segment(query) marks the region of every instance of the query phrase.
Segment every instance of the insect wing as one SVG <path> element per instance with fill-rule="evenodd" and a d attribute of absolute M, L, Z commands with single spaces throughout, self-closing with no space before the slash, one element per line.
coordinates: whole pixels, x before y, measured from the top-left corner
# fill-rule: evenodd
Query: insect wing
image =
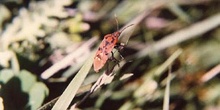
<path fill-rule="evenodd" d="M 116 34 L 112 33 L 114 34 L 110 34 L 106 35 L 103 41 L 104 41 L 104 46 L 105 50 L 103 52 L 107 54 L 111 53 L 111 52 L 116 44 L 118 40 L 118 37 L 117 39 L 118 36 L 113 36 Z"/>
<path fill-rule="evenodd" d="M 94 70 L 97 72 L 103 67 L 108 59 L 109 52 L 110 54 L 113 49 L 117 41 L 117 37 L 116 39 L 112 34 L 107 34 L 109 35 L 106 35 L 101 43 L 95 56 L 93 66 L 94 64 Z"/>
<path fill-rule="evenodd" d="M 97 73 L 104 65 L 108 59 L 108 55 L 105 55 L 104 53 L 105 49 L 104 51 L 105 48 L 103 47 L 105 42 L 103 41 L 102 41 L 99 47 L 97 52 L 96 53 L 93 64 L 94 68 L 94 69 Z"/>

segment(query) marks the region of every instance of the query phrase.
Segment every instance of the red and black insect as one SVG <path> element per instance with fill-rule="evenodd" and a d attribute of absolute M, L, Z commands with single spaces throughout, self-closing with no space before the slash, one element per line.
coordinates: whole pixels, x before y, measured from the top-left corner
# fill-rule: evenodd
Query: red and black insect
<path fill-rule="evenodd" d="M 105 64 L 109 58 L 109 54 L 111 53 L 113 49 L 116 45 L 117 41 L 118 43 L 118 38 L 123 31 L 127 28 L 133 25 L 133 24 L 130 25 L 124 28 L 120 31 L 117 31 L 113 33 L 105 35 L 104 38 L 99 46 L 99 47 L 95 55 L 93 64 L 94 68 L 94 71 L 99 72 L 99 71 Z"/>

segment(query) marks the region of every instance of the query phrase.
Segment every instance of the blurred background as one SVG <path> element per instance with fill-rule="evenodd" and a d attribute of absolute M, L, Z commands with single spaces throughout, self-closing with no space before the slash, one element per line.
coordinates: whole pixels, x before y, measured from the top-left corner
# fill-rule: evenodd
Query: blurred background
<path fill-rule="evenodd" d="M 220 110 L 220 104 L 220 34 L 220 0 L 174 0 L 170 1 L 160 0 L 0 0 L 0 110 L 35 110 L 40 107 L 49 102 L 50 104 L 41 108 L 41 110 L 50 110 L 54 103 L 50 101 L 55 99 L 62 94 L 67 86 L 81 67 L 97 48 L 106 34 L 115 32 L 127 25 L 135 24 L 127 29 L 121 34 L 119 41 L 126 44 L 121 53 L 124 58 L 120 63 L 113 71 L 116 75 L 113 81 L 106 85 L 104 85 L 92 94 L 76 108 L 86 110 L 92 110 L 96 109 L 105 110 L 159 110 L 164 109 L 164 103 L 168 104 L 170 110 Z M 95 73 L 92 67 L 83 83 L 81 90 L 72 101 L 72 104 L 82 99 L 90 88 L 106 68 L 106 66 L 102 68 L 100 73 Z M 121 80 L 120 77 L 127 74 L 133 75 Z M 166 87 L 169 83 L 169 91 L 166 93 Z M 164 100 L 164 96 L 168 96 L 168 101 Z"/>

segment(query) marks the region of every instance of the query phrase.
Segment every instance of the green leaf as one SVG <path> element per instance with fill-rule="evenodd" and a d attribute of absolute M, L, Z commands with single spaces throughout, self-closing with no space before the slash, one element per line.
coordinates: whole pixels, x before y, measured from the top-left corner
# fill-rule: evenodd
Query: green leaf
<path fill-rule="evenodd" d="M 4 70 L 0 72 L 0 78 L 3 83 L 1 90 L 1 95 L 3 99 L 4 103 L 4 109 L 9 110 L 17 110 L 30 109 L 34 110 L 38 108 L 43 102 L 43 101 L 48 94 L 48 90 L 46 86 L 41 82 L 37 82 L 37 80 L 36 76 L 29 72 L 25 70 L 24 70 L 19 73 L 15 75 L 14 74 L 12 70 Z"/>
<path fill-rule="evenodd" d="M 8 69 L 3 69 L 5 70 L 0 71 L 0 82 L 2 82 L 4 84 L 8 82 L 14 75 L 14 72 L 12 70 Z"/>
<path fill-rule="evenodd" d="M 28 106 L 30 106 L 30 110 L 35 110 L 41 106 L 46 96 L 48 95 L 49 91 L 47 87 L 42 83 L 40 82 L 38 82 L 34 84 L 31 89 L 29 93 L 29 101 Z"/>
<path fill-rule="evenodd" d="M 23 92 L 29 92 L 29 91 L 34 84 L 35 82 L 36 84 L 36 76 L 33 75 L 29 72 L 25 70 L 23 70 L 19 73 L 18 77 L 21 81 L 21 87 L 23 88 L 21 88 Z"/>

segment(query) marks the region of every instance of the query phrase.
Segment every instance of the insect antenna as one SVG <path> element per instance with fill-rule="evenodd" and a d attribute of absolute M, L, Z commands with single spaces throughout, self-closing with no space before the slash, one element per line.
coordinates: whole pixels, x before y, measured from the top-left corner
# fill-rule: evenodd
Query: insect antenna
<path fill-rule="evenodd" d="M 117 32 L 119 29 L 119 24 L 116 13 L 115 15 L 115 19 L 117 27 Z"/>
<path fill-rule="evenodd" d="M 131 24 L 125 27 L 120 31 L 119 30 L 119 24 L 116 13 L 114 16 L 115 16 L 115 20 L 117 25 L 117 30 L 120 34 L 121 33 L 127 28 L 135 24 Z"/>

